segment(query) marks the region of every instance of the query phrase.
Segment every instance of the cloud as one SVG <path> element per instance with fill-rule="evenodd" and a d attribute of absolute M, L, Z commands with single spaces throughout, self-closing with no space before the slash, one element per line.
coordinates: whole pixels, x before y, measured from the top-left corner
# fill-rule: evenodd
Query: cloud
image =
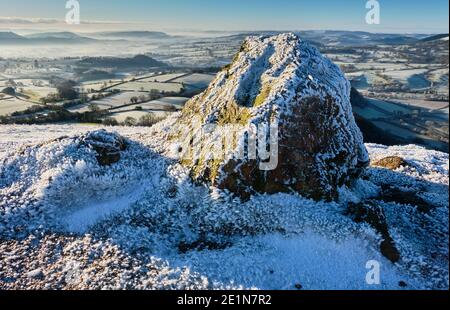
<path fill-rule="evenodd" d="M 29 18 L 9 17 L 0 17 L 0 24 L 56 24 L 62 22 L 58 20 L 57 19 L 39 18 Z"/>
<path fill-rule="evenodd" d="M 21 25 L 49 25 L 64 24 L 65 22 L 66 21 L 62 20 L 47 18 L 31 18 L 9 17 L 0 17 L 0 24 L 7 24 L 12 25 L 10 24 Z M 94 20 L 90 21 L 86 20 L 82 20 L 81 23 L 84 24 L 91 24 L 95 25 L 102 24 L 108 25 L 109 24 L 123 24 L 122 22 L 112 21 L 96 21 Z"/>

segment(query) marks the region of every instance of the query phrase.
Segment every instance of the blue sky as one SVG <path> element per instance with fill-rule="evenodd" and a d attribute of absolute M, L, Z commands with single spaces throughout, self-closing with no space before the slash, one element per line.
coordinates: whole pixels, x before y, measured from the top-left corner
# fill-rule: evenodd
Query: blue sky
<path fill-rule="evenodd" d="M 381 25 L 369 25 L 365 24 L 366 0 L 219 0 L 91 0 L 79 0 L 81 7 L 81 21 L 109 21 L 140 24 L 135 27 L 157 30 L 175 29 L 180 30 L 300 30 L 315 29 L 360 30 L 375 32 L 410 32 L 431 33 L 448 32 L 448 14 L 449 4 L 448 0 L 379 0 L 381 7 Z M 3 19 L 2 23 L 6 24 L 4 19 L 14 17 L 23 19 L 36 18 L 64 19 L 66 13 L 65 0 L 0 0 L 0 15 Z M 9 22 L 8 27 L 24 27 L 24 22 L 17 20 Z"/>

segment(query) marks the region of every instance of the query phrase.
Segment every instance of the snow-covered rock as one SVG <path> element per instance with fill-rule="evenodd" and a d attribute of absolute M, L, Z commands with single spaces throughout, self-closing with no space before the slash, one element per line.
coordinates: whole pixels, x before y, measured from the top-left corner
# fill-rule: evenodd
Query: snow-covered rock
<path fill-rule="evenodd" d="M 163 154 L 169 147 L 166 134 L 177 120 L 176 116 L 146 131 L 141 128 L 116 127 L 119 134 L 101 131 L 89 126 L 0 126 L 1 145 L 12 133 L 16 133 L 10 150 L 1 149 L 0 155 L 0 289 L 16 288 L 55 289 L 204 289 L 227 288 L 294 289 L 298 283 L 305 289 L 406 289 L 398 284 L 407 283 L 407 289 L 448 289 L 448 154 L 411 146 L 388 147 L 370 144 L 366 145 L 373 162 L 389 156 L 402 157 L 407 164 L 395 170 L 369 167 L 353 186 L 340 188 L 338 202 L 313 201 L 297 194 L 255 194 L 245 203 L 215 187 L 198 186 L 190 180 L 188 169 Z M 96 150 L 82 142 L 93 136 L 101 136 L 103 141 L 113 141 L 122 136 L 127 145 L 118 162 L 105 167 L 98 163 Z M 349 215 L 349 208 L 358 204 L 369 204 L 381 213 L 380 222 L 364 221 L 364 213 L 359 219 Z M 381 285 L 370 285 L 366 282 L 367 262 L 375 260 L 381 264 Z M 383 197 L 383 192 L 395 190 L 414 193 L 415 199 Z M 395 262 L 382 251 L 386 237 L 399 253 Z M 414 205 L 418 197 L 427 204 L 427 209 Z M 49 142 L 35 132 L 47 132 Z M 44 276 L 35 277 L 34 270 L 40 270 Z M 71 137 L 56 139 L 70 132 Z"/>
<path fill-rule="evenodd" d="M 190 100 L 186 105 L 177 124 L 170 135 L 180 137 L 176 142 L 180 144 L 181 161 L 192 169 L 191 175 L 195 180 L 207 182 L 247 198 L 254 193 L 296 192 L 315 199 L 336 199 L 338 187 L 348 184 L 358 177 L 368 162 L 368 155 L 363 142 L 362 135 L 354 120 L 350 100 L 350 85 L 341 70 L 315 48 L 294 35 L 289 33 L 270 37 L 251 37 L 246 40 L 231 64 L 219 73 L 206 91 Z M 181 135 L 174 132 L 180 129 L 189 130 L 193 135 Z M 222 141 L 226 141 L 216 149 L 211 149 Z"/>

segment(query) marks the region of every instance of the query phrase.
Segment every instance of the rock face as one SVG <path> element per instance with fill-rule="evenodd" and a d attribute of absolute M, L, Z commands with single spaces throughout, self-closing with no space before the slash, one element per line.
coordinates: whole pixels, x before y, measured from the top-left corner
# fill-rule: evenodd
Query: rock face
<path fill-rule="evenodd" d="M 339 68 L 328 59 L 322 56 L 319 51 L 293 34 L 283 34 L 272 37 L 251 37 L 246 40 L 231 64 L 221 71 L 206 91 L 190 100 L 182 111 L 179 121 L 180 126 L 184 131 L 189 130 L 194 136 L 171 133 L 172 137 L 181 138 L 180 155 L 182 163 L 192 168 L 192 179 L 207 182 L 245 198 L 256 192 L 262 193 L 297 192 L 309 198 L 331 200 L 337 197 L 337 188 L 349 183 L 358 176 L 369 161 L 361 133 L 354 120 L 350 102 L 350 85 Z M 222 156 L 212 156 L 211 146 L 217 146 L 218 142 L 224 142 L 218 149 Z M 276 144 L 271 144 L 270 137 L 276 137 Z M 258 145 L 256 151 L 250 147 Z"/>

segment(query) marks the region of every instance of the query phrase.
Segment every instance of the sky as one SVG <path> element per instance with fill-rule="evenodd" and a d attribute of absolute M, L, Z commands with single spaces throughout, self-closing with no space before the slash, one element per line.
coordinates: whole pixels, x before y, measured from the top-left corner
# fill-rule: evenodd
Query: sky
<path fill-rule="evenodd" d="M 82 26 L 68 25 L 63 22 L 67 11 L 65 7 L 66 0 L 0 0 L 0 29 L 61 29 L 77 31 L 94 31 L 102 29 L 116 30 L 123 29 L 174 31 L 204 31 L 211 30 L 226 31 L 259 30 L 355 30 L 374 32 L 407 33 L 441 33 L 448 32 L 449 24 L 449 0 L 377 0 L 380 4 L 381 21 L 380 25 L 368 25 L 365 21 L 367 0 L 200 0 L 79 0 Z"/>

